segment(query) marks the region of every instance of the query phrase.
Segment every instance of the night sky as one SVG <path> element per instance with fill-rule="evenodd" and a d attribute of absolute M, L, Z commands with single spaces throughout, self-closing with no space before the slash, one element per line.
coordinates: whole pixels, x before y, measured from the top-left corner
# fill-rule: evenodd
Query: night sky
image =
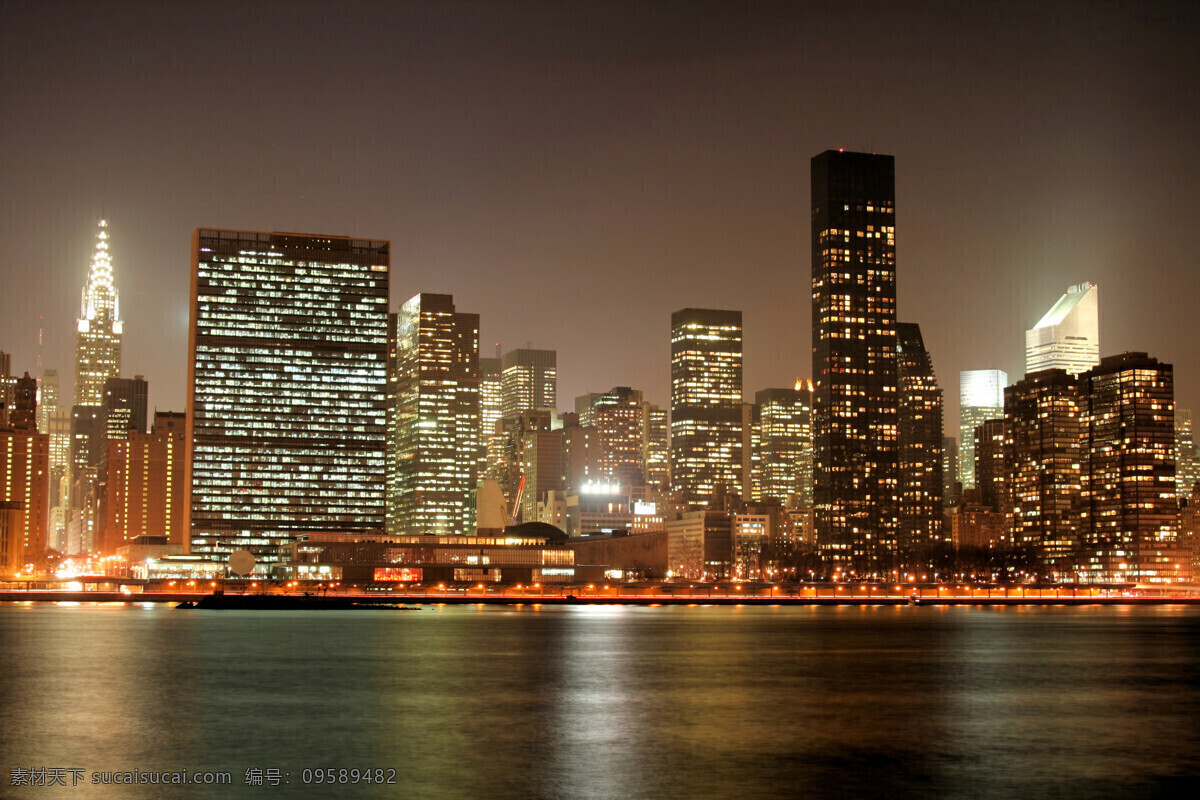
<path fill-rule="evenodd" d="M 0 2 L 0 349 L 13 353 L 13 372 L 36 371 L 40 325 L 44 366 L 60 370 L 67 400 L 73 378 L 74 321 L 102 208 L 107 214 L 125 327 L 123 375 L 145 374 L 157 409 L 184 410 L 191 231 L 200 226 L 327 233 L 392 240 L 392 305 L 420 291 L 453 293 L 459 310 L 482 315 L 481 354 L 531 345 L 558 350 L 560 408 L 571 409 L 576 394 L 628 384 L 667 404 L 670 313 L 685 306 L 740 309 L 745 315 L 745 396 L 811 375 L 809 158 L 832 147 L 896 156 L 898 317 L 920 323 L 947 400 L 947 433 L 956 431 L 959 370 L 1002 367 L 1014 381 L 1023 373 L 1024 334 L 1072 283 L 1099 283 L 1102 355 L 1140 349 L 1175 365 L 1177 404 L 1200 412 L 1200 249 L 1200 3 L 400 2 Z"/>

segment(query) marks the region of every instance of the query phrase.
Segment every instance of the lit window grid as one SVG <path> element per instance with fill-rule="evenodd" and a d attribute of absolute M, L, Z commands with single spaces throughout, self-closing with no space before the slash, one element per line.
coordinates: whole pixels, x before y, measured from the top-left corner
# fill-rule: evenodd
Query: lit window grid
<path fill-rule="evenodd" d="M 387 285 L 384 243 L 370 243 L 356 254 L 362 261 L 316 261 L 277 251 L 256 252 L 243 247 L 260 234 L 223 236 L 224 232 L 202 232 L 194 298 L 193 430 L 191 519 L 194 551 L 220 558 L 248 543 L 263 561 L 277 557 L 276 546 L 303 530 L 383 530 L 383 455 Z M 319 251 L 319 237 L 285 237 L 284 247 Z"/>

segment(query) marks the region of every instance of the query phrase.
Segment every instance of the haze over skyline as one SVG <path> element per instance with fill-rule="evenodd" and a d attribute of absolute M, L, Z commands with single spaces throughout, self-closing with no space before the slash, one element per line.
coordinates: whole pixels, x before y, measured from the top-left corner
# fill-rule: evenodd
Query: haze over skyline
<path fill-rule="evenodd" d="M 0 164 L 6 177 L 0 243 L 3 284 L 0 348 L 13 353 L 13 372 L 35 371 L 39 326 L 44 367 L 59 369 L 65 402 L 73 379 L 74 323 L 101 212 L 106 213 L 125 330 L 122 375 L 145 374 L 158 409 L 184 409 L 191 234 L 198 226 L 340 234 L 392 240 L 392 308 L 418 292 L 453 293 L 458 309 L 481 315 L 481 356 L 531 344 L 558 350 L 559 407 L 569 409 L 576 394 L 629 384 L 667 405 L 670 314 L 685 307 L 741 310 L 745 328 L 745 397 L 811 375 L 809 158 L 830 147 L 882 152 L 896 156 L 898 318 L 919 323 L 947 402 L 946 432 L 956 431 L 958 371 L 998 367 L 1015 381 L 1023 374 L 1025 334 L 1071 283 L 1099 284 L 1101 356 L 1136 349 L 1175 365 L 1177 404 L 1200 411 L 1200 339 L 1189 326 L 1200 284 L 1189 228 L 1200 212 L 1200 98 L 1199 11 L 1190 4 L 1077 3 L 970 8 L 950 3 L 757 4 L 746 10 L 715 4 L 261 3 L 178 7 L 159 3 L 8 3 L 2 7 Z"/>

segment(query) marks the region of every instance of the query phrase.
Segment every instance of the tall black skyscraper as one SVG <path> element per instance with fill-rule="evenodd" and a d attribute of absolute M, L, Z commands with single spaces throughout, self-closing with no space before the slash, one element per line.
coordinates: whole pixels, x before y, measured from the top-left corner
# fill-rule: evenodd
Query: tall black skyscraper
<path fill-rule="evenodd" d="M 893 156 L 827 151 L 811 159 L 813 328 L 815 528 L 818 545 L 830 561 L 863 572 L 889 564 L 897 545 L 898 512 L 897 455 L 898 400 L 897 395 L 894 164 Z"/>

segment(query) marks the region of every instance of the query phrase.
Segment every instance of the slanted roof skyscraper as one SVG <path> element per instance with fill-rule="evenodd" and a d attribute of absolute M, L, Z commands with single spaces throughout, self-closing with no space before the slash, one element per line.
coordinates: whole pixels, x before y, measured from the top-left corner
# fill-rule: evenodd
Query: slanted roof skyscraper
<path fill-rule="evenodd" d="M 1062 369 L 1071 375 L 1077 375 L 1099 364 L 1098 299 L 1098 286 L 1086 282 L 1068 287 L 1065 293 L 1034 327 L 1026 332 L 1026 373 L 1030 374 L 1049 369 Z"/>
<path fill-rule="evenodd" d="M 910 552 L 946 540 L 943 513 L 943 465 L 942 461 L 943 393 L 937 382 L 931 357 L 924 343 L 919 325 L 912 323 L 897 323 L 899 415 L 898 427 L 899 546 Z"/>

